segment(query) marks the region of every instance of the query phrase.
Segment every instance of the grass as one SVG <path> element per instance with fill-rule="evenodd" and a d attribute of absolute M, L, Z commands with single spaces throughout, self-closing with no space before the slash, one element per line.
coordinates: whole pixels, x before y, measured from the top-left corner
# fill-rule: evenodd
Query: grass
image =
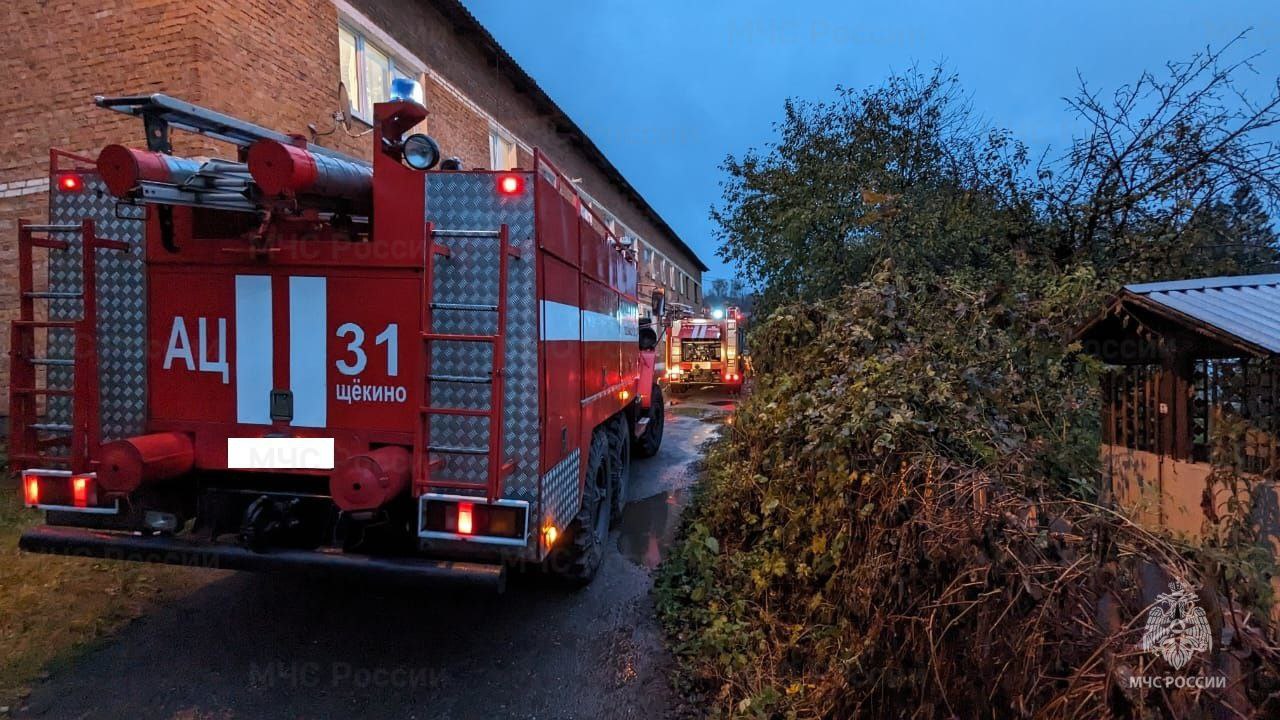
<path fill-rule="evenodd" d="M 16 548 L 21 531 L 42 522 L 42 514 L 23 507 L 17 482 L 10 477 L 7 466 L 0 457 L 0 706 L 14 706 L 24 697 L 30 684 L 50 669 L 73 659 L 77 653 L 111 634 L 158 603 L 182 595 L 216 577 L 207 570 L 22 553 Z"/>

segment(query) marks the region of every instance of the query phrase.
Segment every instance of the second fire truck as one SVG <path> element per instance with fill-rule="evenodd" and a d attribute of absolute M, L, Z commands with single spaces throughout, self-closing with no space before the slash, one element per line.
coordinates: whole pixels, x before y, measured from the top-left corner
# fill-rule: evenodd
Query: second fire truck
<path fill-rule="evenodd" d="M 668 342 L 665 369 L 665 382 L 674 394 L 706 386 L 721 386 L 733 393 L 739 392 L 743 384 L 747 366 L 744 355 L 745 315 L 736 307 L 729 307 L 724 310 L 713 311 L 709 317 L 691 317 L 675 321 L 672 325 Z"/>

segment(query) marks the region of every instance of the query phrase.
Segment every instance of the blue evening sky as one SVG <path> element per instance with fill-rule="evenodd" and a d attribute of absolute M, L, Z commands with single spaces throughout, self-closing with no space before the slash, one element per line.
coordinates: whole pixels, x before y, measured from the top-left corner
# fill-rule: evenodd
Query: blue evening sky
<path fill-rule="evenodd" d="M 1007 127 L 1035 150 L 1064 147 L 1078 127 L 1064 108 L 1063 96 L 1075 93 L 1077 71 L 1094 86 L 1110 90 L 1171 59 L 1184 59 L 1209 43 L 1220 45 L 1252 26 L 1244 51 L 1266 51 L 1256 65 L 1261 74 L 1248 83 L 1260 95 L 1280 76 L 1280 2 L 1253 0 L 1110 2 L 1095 0 L 982 2 L 892 2 L 740 0 L 465 0 L 467 6 L 712 268 L 705 279 L 730 276 L 734 270 L 718 259 L 709 208 L 720 199 L 721 160 L 770 141 L 785 98 L 825 99 L 837 85 L 860 87 L 877 84 L 892 71 L 943 61 L 959 75 L 976 111 L 998 126 Z"/>

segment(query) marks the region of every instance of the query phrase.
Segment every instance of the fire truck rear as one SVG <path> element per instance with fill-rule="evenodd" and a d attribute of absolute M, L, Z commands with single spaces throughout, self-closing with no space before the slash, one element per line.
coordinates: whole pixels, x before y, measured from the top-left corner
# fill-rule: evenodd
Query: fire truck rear
<path fill-rule="evenodd" d="M 145 127 L 146 147 L 107 146 L 95 160 L 52 152 L 50 225 L 20 224 L 20 318 L 12 325 L 11 465 L 20 471 L 26 505 L 45 511 L 46 523 L 21 536 L 27 551 L 255 570 L 295 569 L 460 580 L 501 586 L 511 562 L 538 563 L 574 583 L 588 583 L 599 567 L 609 525 L 625 503 L 630 452 L 652 455 L 663 438 L 662 395 L 652 375 L 659 328 L 639 320 L 634 251 L 584 204 L 569 181 L 538 151 L 532 168 L 500 172 L 435 169 L 441 154 L 431 137 L 409 133 L 428 113 L 408 95 L 374 107 L 372 164 L 162 95 L 96 99 L 100 107 L 137 116 Z M 170 131 L 195 132 L 236 146 L 236 160 L 196 159 L 171 155 Z M 33 254 L 48 251 L 48 287 L 37 287 Z"/>
<path fill-rule="evenodd" d="M 745 316 L 737 307 L 730 307 L 722 311 L 717 310 L 709 317 L 694 317 L 679 319 L 672 323 L 665 365 L 665 382 L 674 394 L 705 386 L 721 386 L 733 393 L 740 392 L 745 377 L 747 364 L 744 355 Z"/>

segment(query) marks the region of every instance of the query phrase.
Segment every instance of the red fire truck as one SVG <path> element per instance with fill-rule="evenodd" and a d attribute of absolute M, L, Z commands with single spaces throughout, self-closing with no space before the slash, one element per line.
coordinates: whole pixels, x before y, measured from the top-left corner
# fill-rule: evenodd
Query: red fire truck
<path fill-rule="evenodd" d="M 634 248 L 614 235 L 541 151 L 530 168 L 499 172 L 436 168 L 441 152 L 432 138 L 408 132 L 428 115 L 409 95 L 374 107 L 371 163 L 162 95 L 95 99 L 99 107 L 139 117 L 145 129 L 146 149 L 111 145 L 93 159 L 52 151 L 50 223 L 19 228 L 20 317 L 12 326 L 11 465 L 20 472 L 26 505 L 45 511 L 46 523 L 21 536 L 26 551 L 253 570 L 297 569 L 460 580 L 501 586 L 511 562 L 538 563 L 577 585 L 590 582 L 600 564 L 610 523 L 625 504 L 630 454 L 653 455 L 663 438 L 663 398 L 652 372 L 660 328 L 639 320 Z M 197 133 L 237 147 L 236 160 L 184 158 L 171 154 L 171 130 Z M 33 253 L 48 252 L 48 282 L 36 285 Z"/>
<path fill-rule="evenodd" d="M 707 317 L 692 317 L 675 320 L 671 326 L 665 366 L 665 382 L 673 393 L 681 393 L 691 389 L 712 385 L 723 386 L 734 394 L 741 391 L 746 368 L 743 339 L 745 327 L 745 317 L 736 306 L 723 309 L 714 311 Z"/>

